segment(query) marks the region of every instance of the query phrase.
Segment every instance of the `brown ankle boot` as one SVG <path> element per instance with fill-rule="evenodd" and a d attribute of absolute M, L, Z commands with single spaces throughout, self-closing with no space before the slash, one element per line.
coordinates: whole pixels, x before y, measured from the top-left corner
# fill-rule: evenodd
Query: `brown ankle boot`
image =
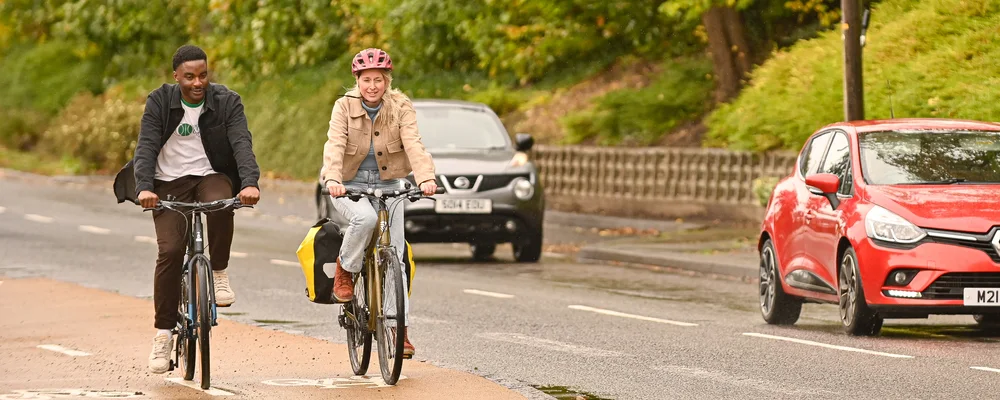
<path fill-rule="evenodd" d="M 353 287 L 354 285 L 352 275 L 351 273 L 343 269 L 341 264 L 340 257 L 337 260 L 337 265 L 334 280 L 335 278 L 333 293 L 335 300 L 346 303 L 353 299 Z"/>
<path fill-rule="evenodd" d="M 408 333 L 409 329 L 406 329 L 404 336 L 404 358 L 412 358 L 415 353 L 415 348 L 410 342 L 408 338 Z"/>

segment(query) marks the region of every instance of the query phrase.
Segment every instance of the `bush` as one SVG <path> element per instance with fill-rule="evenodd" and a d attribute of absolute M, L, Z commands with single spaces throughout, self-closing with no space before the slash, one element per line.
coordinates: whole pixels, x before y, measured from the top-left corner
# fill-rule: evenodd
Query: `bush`
<path fill-rule="evenodd" d="M 578 143 L 595 138 L 599 144 L 606 145 L 628 144 L 635 145 L 649 145 L 684 122 L 693 120 L 706 111 L 709 105 L 712 85 L 710 78 L 711 65 L 707 59 L 698 58 L 665 63 L 663 72 L 647 87 L 640 89 L 622 89 L 610 92 L 596 99 L 593 107 L 564 117 L 561 121 L 567 134 L 566 141 L 570 143 Z"/>
<path fill-rule="evenodd" d="M 780 177 L 761 177 L 763 178 L 758 178 L 753 181 L 753 191 L 760 206 L 766 207 L 775 187 L 779 183 L 782 178 Z"/>
<path fill-rule="evenodd" d="M 86 93 L 76 96 L 44 133 L 41 147 L 51 153 L 80 160 L 82 172 L 109 172 L 116 171 L 133 156 L 145 103 L 101 96 L 94 96 Z"/>
<path fill-rule="evenodd" d="M 868 42 L 864 50 L 865 119 L 889 118 L 891 95 L 896 117 L 934 117 L 993 120 L 1000 114 L 1000 91 L 994 89 L 1000 82 L 1000 47 L 995 39 L 1000 26 L 1000 2 L 973 2 L 962 0 L 886 0 L 874 4 Z M 842 42 L 838 30 L 795 45 L 788 51 L 779 52 L 769 61 L 753 73 L 751 85 L 733 102 L 720 107 L 705 121 L 709 129 L 706 145 L 753 150 L 787 149 L 798 150 L 810 134 L 823 125 L 843 120 L 843 95 Z"/>

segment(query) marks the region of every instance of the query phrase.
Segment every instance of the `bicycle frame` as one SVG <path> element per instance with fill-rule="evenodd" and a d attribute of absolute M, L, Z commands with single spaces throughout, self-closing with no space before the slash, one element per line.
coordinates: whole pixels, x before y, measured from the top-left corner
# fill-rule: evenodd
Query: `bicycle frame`
<path fill-rule="evenodd" d="M 391 248 L 391 240 L 389 232 L 389 217 L 388 208 L 383 199 L 378 199 L 379 206 L 377 212 L 377 229 L 373 231 L 372 237 L 366 249 L 365 264 L 365 270 L 368 275 L 366 292 L 368 296 L 369 316 L 367 323 L 369 331 L 374 333 L 377 328 L 376 322 L 382 315 L 382 269 L 381 250 Z M 404 310 L 397 310 L 398 313 Z"/>
<path fill-rule="evenodd" d="M 197 306 L 196 299 L 197 286 L 195 284 L 198 271 L 194 267 L 199 260 L 203 262 L 205 266 L 211 266 L 210 260 L 205 254 L 203 222 L 201 211 L 196 211 L 192 214 L 191 231 L 188 240 L 186 258 L 182 272 L 183 274 L 187 274 L 189 283 L 188 294 L 188 312 L 187 316 L 190 328 L 196 326 L 197 322 L 190 319 L 195 319 Z M 211 326 L 217 326 L 217 308 L 214 297 L 214 283 L 212 274 L 208 272 L 208 293 L 211 312 Z"/>

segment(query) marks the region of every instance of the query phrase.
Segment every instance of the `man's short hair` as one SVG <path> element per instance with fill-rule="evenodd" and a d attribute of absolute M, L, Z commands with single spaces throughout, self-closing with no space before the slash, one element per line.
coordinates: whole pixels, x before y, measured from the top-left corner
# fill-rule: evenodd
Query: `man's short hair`
<path fill-rule="evenodd" d="M 200 48 L 193 45 L 184 45 L 177 50 L 173 57 L 173 69 L 176 70 L 179 66 L 185 62 L 199 60 L 205 60 L 207 63 L 207 54 Z"/>

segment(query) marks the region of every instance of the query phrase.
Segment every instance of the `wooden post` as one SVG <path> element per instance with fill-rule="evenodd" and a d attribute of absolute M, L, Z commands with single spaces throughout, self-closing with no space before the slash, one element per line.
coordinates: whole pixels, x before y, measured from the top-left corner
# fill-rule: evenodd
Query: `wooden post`
<path fill-rule="evenodd" d="M 860 42 L 861 30 L 861 7 L 860 0 L 842 0 L 842 29 L 844 44 L 844 105 L 845 117 L 847 121 L 864 120 L 864 113 L 862 63 L 862 47 Z"/>

